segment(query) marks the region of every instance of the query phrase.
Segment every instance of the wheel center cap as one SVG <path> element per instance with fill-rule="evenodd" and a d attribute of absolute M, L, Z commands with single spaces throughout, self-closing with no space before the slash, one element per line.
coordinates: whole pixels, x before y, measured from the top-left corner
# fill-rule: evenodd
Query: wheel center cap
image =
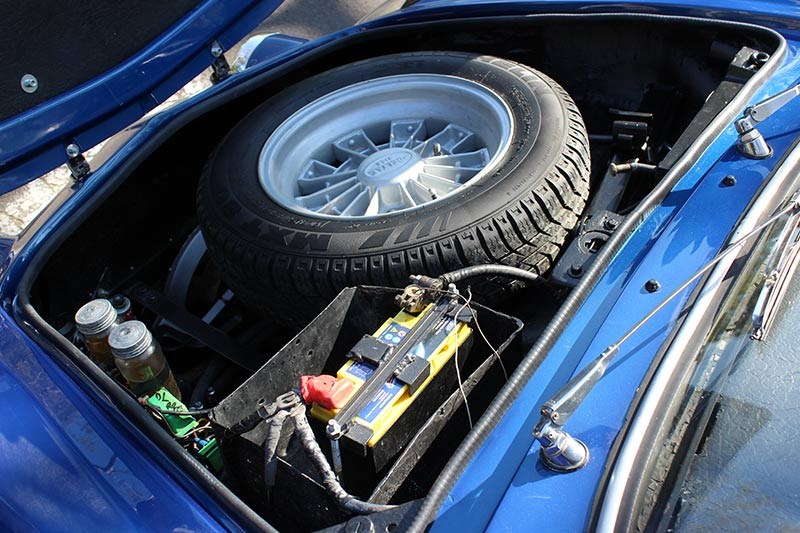
<path fill-rule="evenodd" d="M 379 186 L 390 183 L 397 183 L 415 178 L 419 171 L 417 167 L 422 160 L 414 151 L 404 148 L 388 148 L 374 153 L 367 157 L 358 167 L 358 176 L 361 182 L 369 186 Z"/>

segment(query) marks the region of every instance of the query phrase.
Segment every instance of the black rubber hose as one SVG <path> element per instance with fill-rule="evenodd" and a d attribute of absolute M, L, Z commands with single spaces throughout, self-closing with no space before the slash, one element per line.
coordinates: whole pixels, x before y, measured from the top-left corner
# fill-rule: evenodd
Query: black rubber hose
<path fill-rule="evenodd" d="M 536 273 L 519 268 L 510 266 L 495 264 L 485 264 L 467 267 L 444 274 L 440 278 L 446 285 L 452 283 L 457 283 L 465 279 L 485 275 L 493 275 L 509 277 L 529 282 L 542 282 L 542 280 Z"/>
<path fill-rule="evenodd" d="M 374 504 L 360 500 L 351 495 L 341 486 L 321 449 L 309 424 L 304 411 L 302 411 L 297 415 L 292 417 L 295 422 L 295 433 L 300 440 L 308 457 L 314 464 L 322 479 L 322 483 L 329 495 L 331 495 L 339 506 L 346 511 L 356 514 L 367 514 L 389 510 L 396 506 L 390 505 Z"/>
<path fill-rule="evenodd" d="M 194 387 L 191 396 L 189 406 L 192 409 L 203 409 L 208 389 L 223 370 L 227 364 L 226 359 L 221 356 L 216 355 L 201 374 Z"/>

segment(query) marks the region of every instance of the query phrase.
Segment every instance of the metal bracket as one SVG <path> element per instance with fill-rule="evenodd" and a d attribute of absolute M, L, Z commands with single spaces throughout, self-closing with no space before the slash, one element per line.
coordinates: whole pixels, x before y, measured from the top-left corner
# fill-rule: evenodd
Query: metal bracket
<path fill-rule="evenodd" d="M 551 280 L 562 285 L 572 287 L 576 286 L 583 275 L 591 265 L 597 252 L 607 241 L 613 233 L 622 223 L 625 217 L 606 210 L 601 210 L 592 213 L 591 217 L 583 220 L 576 236 L 553 269 L 551 276 Z M 615 180 L 610 180 L 606 183 L 610 183 Z"/>
<path fill-rule="evenodd" d="M 91 172 L 90 166 L 83 155 L 79 146 L 75 143 L 71 143 L 66 147 L 65 152 L 68 158 L 66 163 L 71 173 L 72 177 L 75 182 L 81 182 L 87 178 Z"/>
<path fill-rule="evenodd" d="M 786 226 L 777 238 L 777 246 L 773 252 L 777 257 L 777 263 L 765 278 L 752 314 L 753 329 L 750 336 L 752 340 L 763 341 L 767 335 L 776 317 L 782 301 L 800 263 L 800 222 L 798 214 L 794 213 L 788 221 Z"/>
<path fill-rule="evenodd" d="M 737 142 L 737 150 L 746 157 L 753 159 L 764 159 L 770 157 L 773 151 L 756 127 L 757 124 L 763 121 L 787 104 L 800 94 L 800 84 L 798 84 L 745 109 L 743 116 L 735 121 L 734 125 L 739 136 Z"/>
<path fill-rule="evenodd" d="M 224 50 L 218 41 L 213 41 L 211 48 L 211 54 L 215 59 L 211 66 L 212 70 L 211 81 L 214 84 L 218 83 L 229 77 L 231 74 L 231 68 L 224 54 Z"/>

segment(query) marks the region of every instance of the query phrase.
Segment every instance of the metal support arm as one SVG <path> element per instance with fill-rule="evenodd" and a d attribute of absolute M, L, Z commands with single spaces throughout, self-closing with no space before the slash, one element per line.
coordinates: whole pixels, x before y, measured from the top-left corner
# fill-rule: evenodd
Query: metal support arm
<path fill-rule="evenodd" d="M 745 156 L 752 159 L 763 159 L 772 156 L 772 149 L 755 126 L 780 109 L 800 94 L 800 84 L 798 84 L 745 109 L 742 117 L 735 121 L 734 125 L 739 135 L 736 148 Z"/>

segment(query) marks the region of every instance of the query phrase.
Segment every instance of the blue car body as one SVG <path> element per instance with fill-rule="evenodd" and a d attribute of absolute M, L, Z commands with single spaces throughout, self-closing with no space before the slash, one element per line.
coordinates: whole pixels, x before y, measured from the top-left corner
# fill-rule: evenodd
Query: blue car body
<path fill-rule="evenodd" d="M 551 13 L 644 13 L 741 21 L 771 27 L 785 38 L 785 50 L 777 66 L 752 99 L 753 103 L 800 82 L 800 2 L 734 1 L 620 3 L 424 0 L 397 13 L 306 43 L 290 39 L 279 45 L 269 41 L 257 54 L 257 64 L 205 92 L 123 132 L 120 148 L 106 157 L 82 186 L 66 192 L 19 237 L 0 240 L 0 302 L 0 474 L 0 521 L 10 530 L 164 530 L 243 530 L 259 522 L 231 507 L 179 467 L 163 448 L 154 445 L 53 341 L 53 334 L 27 322 L 17 296 L 24 273 L 40 258 L 46 242 L 59 233 L 104 188 L 106 178 L 118 170 L 157 133 L 170 128 L 180 116 L 259 75 L 328 42 L 363 30 L 410 22 L 504 14 Z M 479 447 L 438 510 L 433 531 L 530 530 L 540 527 L 569 532 L 596 526 L 593 508 L 610 458 L 616 453 L 639 387 L 665 343 L 671 342 L 692 287 L 662 310 L 627 342 L 612 367 L 572 418 L 568 429 L 587 444 L 592 459 L 585 469 L 566 475 L 553 474 L 539 463 L 539 446 L 531 435 L 541 405 L 579 370 L 723 248 L 738 223 L 780 161 L 792 150 L 800 133 L 800 98 L 776 113 L 760 127 L 776 155 L 762 161 L 743 158 L 735 149 L 736 133 L 731 122 L 714 140 L 624 244 L 539 367 Z M 110 113 L 92 84 L 45 114 L 38 110 L 0 125 L 1 186 L 6 191 L 63 162 L 64 138 L 73 138 L 86 148 L 125 126 L 168 95 L 209 60 L 199 59 L 206 48 L 176 47 L 174 56 L 162 57 L 154 68 L 169 70 L 156 86 L 125 85 L 132 93 L 122 113 Z M 254 2 L 245 10 L 224 2 L 207 2 L 232 22 L 223 34 L 198 19 L 174 30 L 181 41 L 221 42 L 226 49 L 274 8 L 277 2 Z M 654 294 L 643 289 L 649 279 L 657 279 L 663 290 Z M 726 175 L 736 175 L 736 186 L 724 188 L 719 184 Z M 57 121 L 62 131 L 52 138 L 42 133 Z M 70 123 L 71 113 L 80 113 L 85 120 Z M 139 98 L 152 93 L 145 105 Z"/>

